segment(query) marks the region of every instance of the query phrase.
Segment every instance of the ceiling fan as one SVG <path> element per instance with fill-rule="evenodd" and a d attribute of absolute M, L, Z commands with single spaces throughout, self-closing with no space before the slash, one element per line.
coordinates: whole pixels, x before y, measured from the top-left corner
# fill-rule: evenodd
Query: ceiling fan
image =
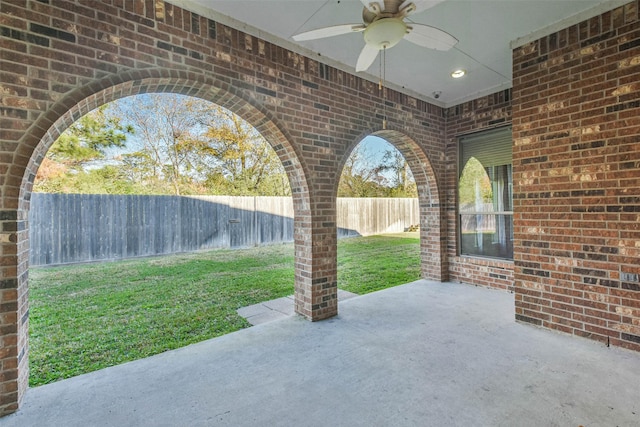
<path fill-rule="evenodd" d="M 317 29 L 297 34 L 292 37 L 295 41 L 313 40 L 355 32 L 364 32 L 365 45 L 357 59 L 356 71 L 364 71 L 374 62 L 380 50 L 385 50 L 396 45 L 403 38 L 419 46 L 437 50 L 446 51 L 452 48 L 459 40 L 444 31 L 427 25 L 404 22 L 407 16 L 436 5 L 445 0 L 381 0 L 377 2 L 369 0 L 360 0 L 365 6 L 363 12 L 363 24 L 344 24 Z"/>

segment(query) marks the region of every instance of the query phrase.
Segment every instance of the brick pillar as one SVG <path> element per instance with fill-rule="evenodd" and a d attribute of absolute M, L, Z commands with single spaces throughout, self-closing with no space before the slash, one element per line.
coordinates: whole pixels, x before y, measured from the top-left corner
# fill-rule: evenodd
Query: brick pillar
<path fill-rule="evenodd" d="M 439 281 L 448 281 L 449 275 L 446 247 L 447 240 L 445 215 L 441 210 L 440 205 L 436 203 L 424 202 L 421 196 L 420 205 L 420 215 L 421 225 L 420 229 L 421 253 L 421 270 L 422 278 Z"/>
<path fill-rule="evenodd" d="M 13 210 L 1 210 L 0 215 L 0 309 L 0 340 L 2 344 L 0 348 L 0 416 L 16 411 L 28 385 L 28 329 L 27 272 L 28 248 L 26 220 L 26 216 L 23 211 Z"/>
<path fill-rule="evenodd" d="M 336 315 L 338 311 L 337 300 L 337 237 L 336 214 L 336 199 L 332 197 L 315 197 L 316 201 L 312 201 L 310 210 L 296 213 L 295 224 L 296 239 L 295 244 L 296 257 L 295 290 L 295 312 L 312 321 L 322 320 Z"/>

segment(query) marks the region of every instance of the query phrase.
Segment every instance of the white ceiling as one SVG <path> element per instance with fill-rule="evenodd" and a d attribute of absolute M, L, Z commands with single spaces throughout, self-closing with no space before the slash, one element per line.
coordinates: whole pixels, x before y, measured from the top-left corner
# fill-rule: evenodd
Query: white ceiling
<path fill-rule="evenodd" d="M 445 0 L 428 9 L 409 16 L 407 20 L 440 28 L 458 39 L 459 43 L 447 53 L 423 48 L 403 40 L 386 52 L 386 77 L 388 85 L 425 100 L 446 107 L 511 87 L 512 70 L 511 63 L 512 46 L 521 45 L 629 2 L 631 0 Z M 306 54 L 328 64 L 374 81 L 378 80 L 380 66 L 377 60 L 367 72 L 355 73 L 355 64 L 364 42 L 362 33 L 353 33 L 313 41 L 295 42 L 290 38 L 294 34 L 332 25 L 351 23 L 362 23 L 363 4 L 357 0 L 167 0 L 172 3 L 292 50 Z M 458 68 L 466 69 L 468 75 L 456 81 L 450 77 L 450 72 Z M 436 91 L 442 93 L 438 99 L 433 98 Z"/>

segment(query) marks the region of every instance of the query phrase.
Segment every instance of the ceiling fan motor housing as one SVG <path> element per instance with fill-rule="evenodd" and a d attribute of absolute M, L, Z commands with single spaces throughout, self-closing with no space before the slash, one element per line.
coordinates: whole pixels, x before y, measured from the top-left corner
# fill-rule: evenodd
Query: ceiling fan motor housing
<path fill-rule="evenodd" d="M 382 18 L 375 21 L 368 25 L 364 32 L 364 39 L 367 44 L 375 47 L 380 50 L 384 48 L 389 48 L 394 46 L 404 37 L 407 32 L 407 26 L 402 19 L 390 17 L 388 18 Z"/>

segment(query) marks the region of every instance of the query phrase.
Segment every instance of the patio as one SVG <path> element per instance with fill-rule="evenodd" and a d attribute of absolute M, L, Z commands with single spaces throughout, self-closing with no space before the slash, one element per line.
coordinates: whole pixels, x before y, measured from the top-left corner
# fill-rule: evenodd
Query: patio
<path fill-rule="evenodd" d="M 340 316 L 314 324 L 295 316 L 259 325 L 229 335 L 145 359 L 29 390 L 19 412 L 0 419 L 0 426 L 209 426 L 214 425 L 259 426 L 443 426 L 447 425 L 482 426 L 589 426 L 608 425 L 628 426 L 640 424 L 640 401 L 636 398 L 640 381 L 640 355 L 620 348 L 608 348 L 597 342 L 554 333 L 513 322 L 513 294 L 466 285 L 423 280 L 340 302 Z"/>

